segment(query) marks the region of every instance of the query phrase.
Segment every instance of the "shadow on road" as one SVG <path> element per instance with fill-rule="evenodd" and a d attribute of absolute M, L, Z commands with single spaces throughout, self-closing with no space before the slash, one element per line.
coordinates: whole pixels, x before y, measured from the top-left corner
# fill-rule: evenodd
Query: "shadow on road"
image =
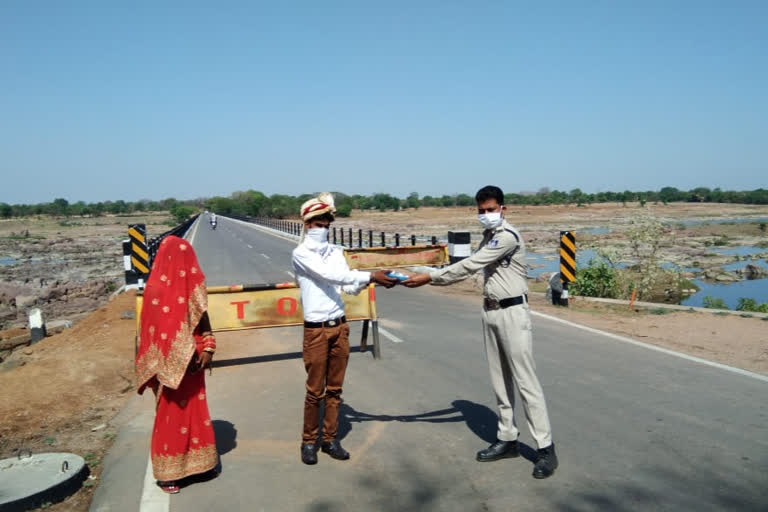
<path fill-rule="evenodd" d="M 237 445 L 236 439 L 237 435 L 237 430 L 231 422 L 224 420 L 214 420 L 212 423 L 215 435 L 218 454 L 221 456 L 233 450 Z"/>

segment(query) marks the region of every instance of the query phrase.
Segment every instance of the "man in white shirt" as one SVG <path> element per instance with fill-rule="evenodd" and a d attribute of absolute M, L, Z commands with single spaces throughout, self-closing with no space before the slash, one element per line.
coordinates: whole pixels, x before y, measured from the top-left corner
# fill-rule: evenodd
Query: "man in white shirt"
<path fill-rule="evenodd" d="M 321 450 L 337 460 L 346 460 L 350 457 L 336 438 L 338 426 L 338 412 L 349 352 L 349 326 L 344 315 L 344 304 L 340 293 L 359 294 L 368 284 L 376 282 L 389 288 L 398 281 L 386 275 L 389 271 L 365 272 L 349 269 L 341 248 L 328 244 L 328 228 L 334 219 L 335 209 L 332 196 L 325 193 L 304 203 L 301 208 L 301 215 L 304 222 L 304 238 L 298 247 L 293 251 L 292 262 L 297 281 L 300 287 L 304 319 L 303 358 L 307 374 L 301 454 L 302 461 L 306 464 L 317 464 L 317 445 L 319 433 L 319 404 L 324 401 L 325 405 Z"/>

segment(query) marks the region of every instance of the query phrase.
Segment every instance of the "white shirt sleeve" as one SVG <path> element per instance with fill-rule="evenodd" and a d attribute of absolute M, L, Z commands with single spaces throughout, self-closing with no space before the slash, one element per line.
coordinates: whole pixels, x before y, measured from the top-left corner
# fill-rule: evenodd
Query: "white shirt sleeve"
<path fill-rule="evenodd" d="M 293 264 L 295 269 L 301 271 L 314 278 L 342 287 L 344 292 L 357 294 L 365 286 L 370 282 L 370 273 L 354 270 L 350 270 L 343 257 L 335 255 L 326 262 L 316 252 L 307 250 L 295 250 L 293 256 Z M 358 290 L 355 292 L 347 291 L 348 286 L 350 290 Z"/>

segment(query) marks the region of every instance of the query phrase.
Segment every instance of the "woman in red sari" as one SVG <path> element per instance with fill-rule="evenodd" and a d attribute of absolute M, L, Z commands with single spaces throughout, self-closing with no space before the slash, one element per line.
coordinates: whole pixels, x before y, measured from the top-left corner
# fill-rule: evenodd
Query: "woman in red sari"
<path fill-rule="evenodd" d="M 208 318 L 205 279 L 191 245 L 184 240 L 174 236 L 168 236 L 161 243 L 153 264 L 151 275 L 145 287 L 141 317 L 139 348 L 136 360 L 138 391 L 141 395 L 148 386 L 153 390 L 157 399 L 156 415 L 152 437 L 151 452 L 154 476 L 163 490 L 169 493 L 179 493 L 178 481 L 188 476 L 203 473 L 215 468 L 218 462 L 214 433 L 206 399 L 204 369 L 209 366 L 216 346 Z"/>

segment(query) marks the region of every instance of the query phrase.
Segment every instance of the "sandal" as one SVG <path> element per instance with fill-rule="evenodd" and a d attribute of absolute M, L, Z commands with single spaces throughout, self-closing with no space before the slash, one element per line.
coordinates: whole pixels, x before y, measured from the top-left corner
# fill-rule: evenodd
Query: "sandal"
<path fill-rule="evenodd" d="M 181 491 L 179 487 L 175 481 L 158 481 L 157 484 L 165 493 L 170 494 L 177 494 Z"/>

